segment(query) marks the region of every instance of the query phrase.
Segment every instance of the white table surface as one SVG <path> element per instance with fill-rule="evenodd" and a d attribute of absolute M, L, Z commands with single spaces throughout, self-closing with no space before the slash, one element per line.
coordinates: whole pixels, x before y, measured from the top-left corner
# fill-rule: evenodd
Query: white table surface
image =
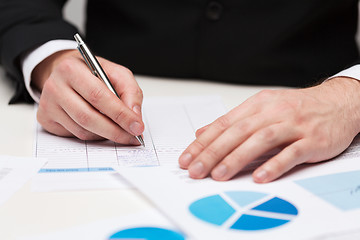
<path fill-rule="evenodd" d="M 45 233 L 65 229 L 72 226 L 89 223 L 93 221 L 134 213 L 153 207 L 151 203 L 134 190 L 104 190 L 51 192 L 39 193 L 31 192 L 30 181 L 0 207 L 0 239 L 8 240 L 23 236 Z M 0 154 L 25 157 L 31 157 L 33 153 L 34 123 L 34 107 L 30 104 L 7 105 L 14 91 L 10 81 L 5 78 L 4 70 L 0 69 Z M 214 83 L 203 81 L 191 80 L 168 79 L 140 76 L 136 78 L 146 97 L 155 96 L 182 96 L 205 95 L 220 95 L 226 107 L 231 109 L 252 95 L 267 87 L 257 87 Z"/>

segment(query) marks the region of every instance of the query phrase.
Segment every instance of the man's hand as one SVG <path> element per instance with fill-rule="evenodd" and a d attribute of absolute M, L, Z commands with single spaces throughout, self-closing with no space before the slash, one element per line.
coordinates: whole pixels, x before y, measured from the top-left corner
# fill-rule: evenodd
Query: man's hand
<path fill-rule="evenodd" d="M 253 173 L 254 181 L 260 183 L 271 182 L 295 166 L 302 163 L 313 163 L 329 159 L 339 154 L 348 147 L 360 129 L 360 83 L 354 79 L 346 78 L 335 78 L 315 87 L 303 89 L 271 90 L 265 90 L 255 95 L 225 115 L 219 118 L 211 124 L 197 131 L 196 139 L 184 152 L 179 159 L 180 168 L 188 169 L 191 178 L 204 178 L 210 174 L 213 179 L 222 181 L 230 179 L 240 171 L 249 163 L 270 150 L 277 148 L 283 149 L 260 166 Z"/>
<path fill-rule="evenodd" d="M 132 73 L 127 69 L 121 66 L 98 57 L 98 59 L 108 76 L 111 82 L 121 99 L 117 98 L 106 86 L 102 81 L 93 75 L 77 50 L 70 50 L 56 53 L 47 58 L 38 65 L 34 70 L 32 74 L 32 85 L 42 91 L 37 115 L 37 119 L 44 129 L 54 134 L 61 136 L 75 136 L 80 139 L 84 140 L 109 139 L 115 142 L 123 144 L 140 144 L 134 137 L 142 134 L 144 127 L 141 115 L 142 97 L 142 92 L 137 83 Z"/>

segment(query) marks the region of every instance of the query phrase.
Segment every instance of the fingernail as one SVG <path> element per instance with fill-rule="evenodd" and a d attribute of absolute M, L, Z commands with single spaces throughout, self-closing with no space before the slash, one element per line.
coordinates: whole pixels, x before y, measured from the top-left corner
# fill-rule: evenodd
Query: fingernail
<path fill-rule="evenodd" d="M 202 173 L 204 171 L 204 167 L 203 163 L 199 161 L 200 162 L 195 163 L 189 170 L 189 173 L 191 177 L 199 177 Z"/>
<path fill-rule="evenodd" d="M 179 162 L 182 167 L 188 167 L 188 166 L 190 163 L 192 159 L 192 155 L 189 153 L 185 153 L 181 155 L 179 159 Z"/>
<path fill-rule="evenodd" d="M 264 181 L 267 177 L 268 174 L 267 173 L 265 170 L 260 170 L 255 173 L 255 177 L 257 181 Z"/>
<path fill-rule="evenodd" d="M 227 174 L 227 169 L 226 165 L 222 164 L 221 164 L 215 168 L 212 173 L 212 177 L 216 179 L 220 179 L 225 176 L 226 172 Z"/>
<path fill-rule="evenodd" d="M 137 106 L 134 106 L 132 110 L 133 110 L 136 114 L 141 115 L 141 110 L 140 106 L 136 105 Z"/>
<path fill-rule="evenodd" d="M 141 124 L 138 122 L 133 122 L 132 124 L 131 122 L 130 129 L 131 133 L 136 136 L 141 135 L 142 131 Z"/>

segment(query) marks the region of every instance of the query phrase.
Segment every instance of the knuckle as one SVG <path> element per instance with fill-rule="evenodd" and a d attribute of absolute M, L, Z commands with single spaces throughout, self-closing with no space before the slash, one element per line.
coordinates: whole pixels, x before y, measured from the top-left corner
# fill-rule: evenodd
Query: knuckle
<path fill-rule="evenodd" d="M 232 163 L 232 165 L 236 164 L 240 164 L 241 160 L 244 159 L 244 158 L 242 151 L 239 151 L 239 149 L 235 149 L 234 151 L 229 154 L 226 158 L 226 161 L 223 162 Z"/>
<path fill-rule="evenodd" d="M 78 139 L 85 141 L 90 139 L 89 133 L 85 130 L 81 128 L 77 128 L 73 133 Z"/>
<path fill-rule="evenodd" d="M 131 76 L 133 75 L 133 73 L 129 68 L 122 66 L 121 65 L 121 69 L 124 73 L 125 74 Z"/>
<path fill-rule="evenodd" d="M 225 115 L 221 117 L 216 120 L 215 125 L 218 129 L 223 130 L 229 127 L 230 126 L 230 122 L 229 118 Z"/>
<path fill-rule="evenodd" d="M 271 128 L 268 127 L 268 128 L 261 129 L 258 133 L 258 138 L 259 136 L 260 141 L 268 143 L 272 143 L 276 141 L 277 137 L 277 135 L 275 131 Z"/>
<path fill-rule="evenodd" d="M 205 149 L 205 144 L 204 144 L 200 141 L 197 139 L 193 142 L 192 147 L 194 148 L 203 151 L 201 150 Z"/>
<path fill-rule="evenodd" d="M 195 136 L 198 137 L 205 131 L 202 129 L 202 128 L 197 130 L 196 129 Z"/>
<path fill-rule="evenodd" d="M 272 174 L 283 172 L 284 168 L 284 163 L 278 158 L 276 158 L 271 160 L 271 168 L 269 169 Z"/>
<path fill-rule="evenodd" d="M 290 154 L 290 158 L 288 159 L 292 159 L 295 160 L 301 157 L 303 153 L 303 152 L 302 148 L 294 144 L 289 147 Z"/>
<path fill-rule="evenodd" d="M 235 125 L 235 129 L 236 128 L 238 132 L 242 133 L 246 133 L 250 131 L 251 127 L 250 122 L 248 121 L 239 121 L 241 122 L 237 122 Z"/>
<path fill-rule="evenodd" d="M 221 158 L 220 153 L 217 149 L 210 145 L 210 146 L 205 149 L 204 152 L 206 155 L 210 157 L 210 159 L 217 160 L 219 160 Z"/>
<path fill-rule="evenodd" d="M 76 118 L 76 122 L 78 122 L 78 124 L 84 127 L 90 126 L 89 125 L 91 121 L 91 117 L 89 113 L 85 111 L 79 111 L 81 112 L 77 113 Z"/>
<path fill-rule="evenodd" d="M 124 109 L 119 109 L 121 110 L 117 110 L 119 111 L 115 114 L 114 121 L 118 123 L 125 121 L 127 118 L 126 113 Z"/>
<path fill-rule="evenodd" d="M 54 78 L 50 78 L 46 80 L 44 84 L 42 92 L 42 96 L 44 96 L 46 94 L 50 96 L 54 96 L 58 92 L 58 88 L 54 80 L 52 79 Z"/>
<path fill-rule="evenodd" d="M 327 148 L 331 147 L 331 140 L 330 140 L 331 138 L 321 135 L 319 135 L 316 144 L 318 149 L 329 149 Z"/>
<path fill-rule="evenodd" d="M 125 90 L 127 94 L 136 95 L 140 96 L 142 99 L 143 94 L 142 90 L 137 86 L 131 85 L 127 85 L 125 88 Z"/>
<path fill-rule="evenodd" d="M 111 81 L 114 86 L 115 87 L 116 87 L 118 83 L 118 79 L 119 80 L 122 78 L 118 71 L 110 71 L 107 73 L 110 79 L 114 81 Z"/>
<path fill-rule="evenodd" d="M 69 58 L 65 58 L 57 64 L 56 68 L 59 73 L 63 74 L 67 74 L 73 72 L 74 68 L 74 64 L 73 59 Z"/>
<path fill-rule="evenodd" d="M 118 66 L 120 67 L 116 67 L 113 71 L 109 71 L 109 74 L 108 72 L 110 79 L 112 79 L 119 80 L 125 77 L 133 76 L 133 73 L 127 68 L 123 66 Z M 115 82 L 114 84 L 116 84 Z"/>
<path fill-rule="evenodd" d="M 265 90 L 261 90 L 257 95 L 258 98 L 263 99 L 267 99 L 273 97 L 274 93 L 274 90 L 266 89 Z"/>
<path fill-rule="evenodd" d="M 131 136 L 127 136 L 120 132 L 116 131 L 113 135 L 112 139 L 113 139 L 114 142 L 121 143 L 125 144 L 130 142 L 131 138 L 130 140 Z"/>
<path fill-rule="evenodd" d="M 94 104 L 98 103 L 103 96 L 104 94 L 104 89 L 102 88 L 95 88 L 90 91 L 90 100 L 89 98 L 90 103 Z"/>
<path fill-rule="evenodd" d="M 299 109 L 296 103 L 287 101 L 281 101 L 277 107 L 278 112 L 281 112 L 286 113 L 287 116 L 293 116 L 295 123 L 300 124 L 304 121 L 304 117 L 302 116 L 300 111 L 297 110 Z"/>

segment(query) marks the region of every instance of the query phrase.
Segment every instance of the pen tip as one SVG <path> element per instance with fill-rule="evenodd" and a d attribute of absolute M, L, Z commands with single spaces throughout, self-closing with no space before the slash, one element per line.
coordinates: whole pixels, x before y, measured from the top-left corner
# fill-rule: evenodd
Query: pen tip
<path fill-rule="evenodd" d="M 145 147 L 145 143 L 141 135 L 137 136 L 136 137 L 136 138 L 143 147 Z"/>

